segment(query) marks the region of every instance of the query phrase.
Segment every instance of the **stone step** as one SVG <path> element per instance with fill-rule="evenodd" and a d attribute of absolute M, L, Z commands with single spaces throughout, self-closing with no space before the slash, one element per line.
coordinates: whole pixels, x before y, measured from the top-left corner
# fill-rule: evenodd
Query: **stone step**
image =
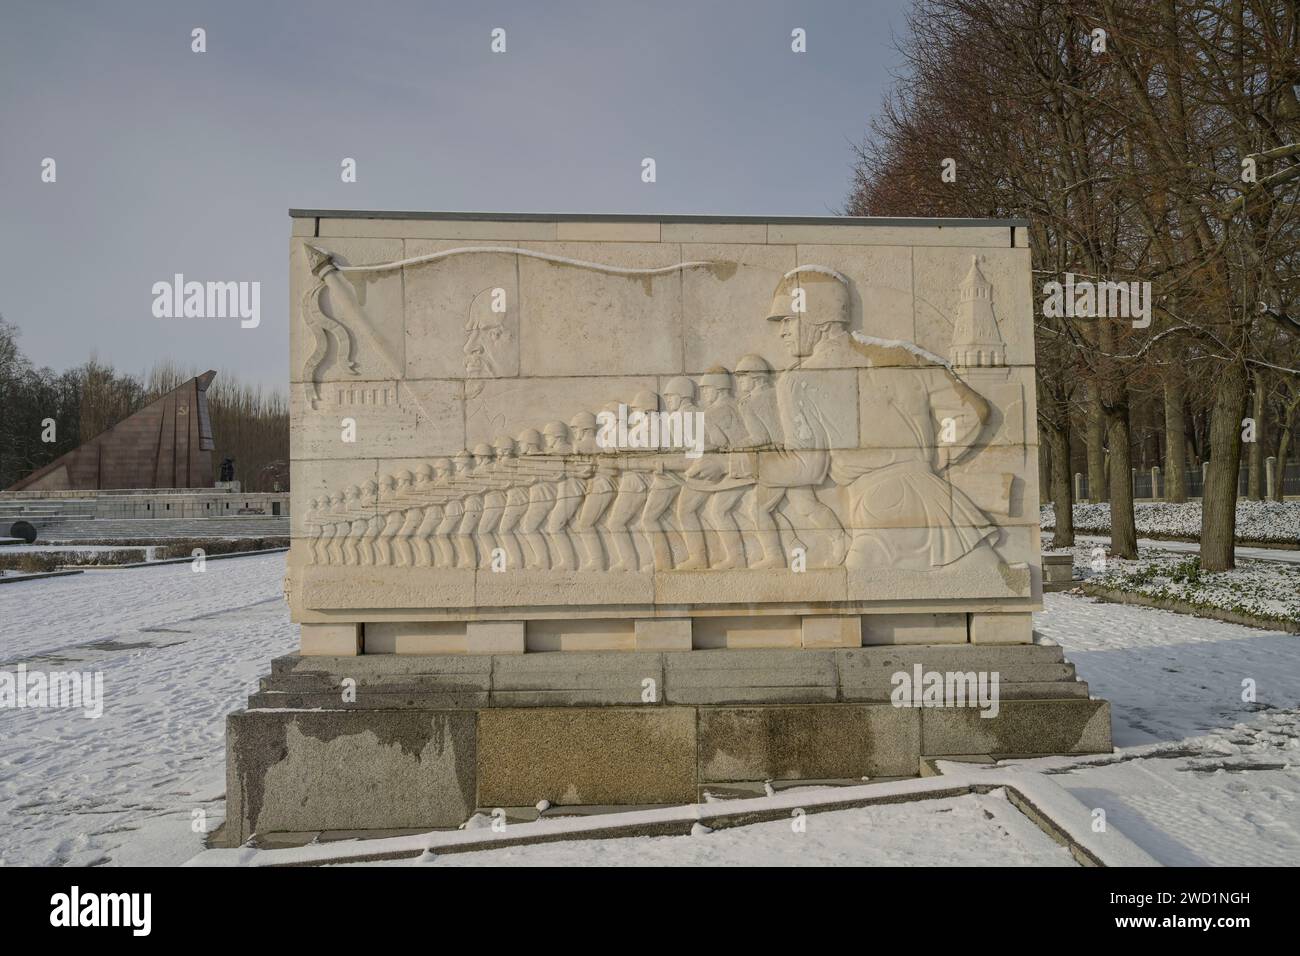
<path fill-rule="evenodd" d="M 400 684 L 404 687 L 464 687 L 523 692 L 563 690 L 642 689 L 647 678 L 660 687 L 671 686 L 688 701 L 704 703 L 725 687 L 739 700 L 761 699 L 761 693 L 814 689 L 821 698 L 887 696 L 899 671 L 912 675 L 919 664 L 923 671 L 997 673 L 1002 683 L 1067 682 L 1076 679 L 1075 665 L 1060 659 L 1059 647 L 1054 655 L 1005 653 L 1005 647 L 992 656 L 976 645 L 970 651 L 946 649 L 936 655 L 921 647 L 915 655 L 862 653 L 854 651 L 699 651 L 658 653 L 636 652 L 560 652 L 511 655 L 365 655 L 353 657 L 284 657 L 274 661 L 267 689 L 308 690 L 334 686 L 347 677 L 361 686 Z"/>
<path fill-rule="evenodd" d="M 895 684 L 890 680 L 839 687 L 835 684 L 731 684 L 709 685 L 677 684 L 670 678 L 654 685 L 654 697 L 647 701 L 645 684 L 636 679 L 612 680 L 573 679 L 572 675 L 552 675 L 544 682 L 530 682 L 529 688 L 518 684 L 495 684 L 489 675 L 468 676 L 426 675 L 371 676 L 355 683 L 355 702 L 343 701 L 342 679 L 330 674 L 273 674 L 260 679 L 259 690 L 247 702 L 251 709 L 329 709 L 484 708 L 488 706 L 565 706 L 769 704 L 829 704 L 840 701 L 891 702 Z M 1071 665 L 1069 678 L 1039 680 L 998 678 L 998 696 L 1004 700 L 1063 700 L 1088 697 L 1088 683 L 1075 679 Z"/>
<path fill-rule="evenodd" d="M 845 673 L 908 669 L 918 662 L 926 669 L 994 670 L 1017 666 L 1066 664 L 1061 646 L 1040 644 L 998 645 L 942 644 L 938 645 L 889 645 L 834 650 L 734 649 L 663 652 L 611 651 L 589 652 L 571 651 L 502 655 L 433 654 L 427 655 L 376 654 L 353 656 L 314 656 L 286 655 L 272 660 L 272 673 L 325 673 L 358 678 L 367 674 L 474 674 L 494 671 L 513 674 L 575 673 L 667 668 L 683 671 L 756 672 L 775 669 L 790 672 L 822 673 L 828 665 Z"/>
<path fill-rule="evenodd" d="M 603 706 L 635 705 L 646 706 L 718 706 L 754 703 L 814 704 L 843 702 L 858 703 L 890 703 L 889 694 L 846 696 L 838 700 L 792 689 L 778 700 L 768 697 L 743 700 L 723 698 L 705 703 L 678 698 L 670 691 L 656 704 L 642 702 L 638 691 L 608 694 L 590 690 L 562 690 L 527 692 L 453 692 L 439 691 L 405 692 L 395 688 L 357 689 L 356 701 L 344 701 L 340 690 L 309 692 L 260 691 L 248 697 L 248 710 L 382 710 L 405 709 L 473 709 L 498 707 Z M 998 700 L 1050 700 L 1089 699 L 1089 688 L 1085 681 L 999 684 Z"/>
<path fill-rule="evenodd" d="M 466 680 L 454 675 L 423 674 L 387 678 L 376 675 L 356 679 L 356 687 L 371 692 L 416 693 L 451 692 L 486 690 L 490 688 L 491 681 L 485 676 L 482 680 Z M 342 678 L 324 674 L 273 674 L 259 678 L 259 691 L 288 693 L 331 691 L 342 686 Z"/>
<path fill-rule="evenodd" d="M 488 693 L 431 693 L 424 695 L 389 693 L 358 692 L 356 703 L 343 702 L 341 692 L 304 693 L 260 692 L 250 695 L 248 701 L 248 710 L 356 710 L 437 709 L 464 710 L 491 706 Z"/>

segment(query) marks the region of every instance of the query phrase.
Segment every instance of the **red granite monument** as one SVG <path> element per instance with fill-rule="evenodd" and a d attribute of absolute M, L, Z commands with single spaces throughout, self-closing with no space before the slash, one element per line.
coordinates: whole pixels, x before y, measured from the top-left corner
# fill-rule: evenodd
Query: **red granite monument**
<path fill-rule="evenodd" d="M 210 370 L 182 384 L 110 428 L 11 486 L 8 491 L 95 490 L 133 488 L 211 488 L 213 483 L 211 453 L 214 445 L 205 392 L 217 373 Z"/>

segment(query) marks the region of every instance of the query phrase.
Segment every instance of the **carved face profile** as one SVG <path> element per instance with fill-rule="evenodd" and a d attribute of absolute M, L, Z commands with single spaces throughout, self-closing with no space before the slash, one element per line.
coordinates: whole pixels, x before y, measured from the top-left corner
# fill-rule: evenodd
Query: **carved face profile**
<path fill-rule="evenodd" d="M 806 265 L 786 273 L 776 290 L 767 318 L 780 324 L 779 334 L 787 350 L 796 359 L 814 354 L 818 343 L 825 337 L 826 329 L 842 329 L 848 324 L 850 299 L 848 280 L 841 274 L 826 266 Z"/>
<path fill-rule="evenodd" d="M 807 322 L 798 316 L 791 315 L 782 318 L 780 328 L 780 337 L 789 354 L 796 358 L 806 357 L 813 352 L 818 331 L 818 327 Z"/>
<path fill-rule="evenodd" d="M 491 378 L 513 375 L 517 370 L 516 343 L 504 290 L 499 288 L 491 288 L 480 291 L 471 302 L 465 327 L 466 339 L 463 350 L 466 378 Z"/>
<path fill-rule="evenodd" d="M 744 371 L 736 373 L 737 392 L 742 397 L 770 386 L 770 373 L 761 371 Z"/>

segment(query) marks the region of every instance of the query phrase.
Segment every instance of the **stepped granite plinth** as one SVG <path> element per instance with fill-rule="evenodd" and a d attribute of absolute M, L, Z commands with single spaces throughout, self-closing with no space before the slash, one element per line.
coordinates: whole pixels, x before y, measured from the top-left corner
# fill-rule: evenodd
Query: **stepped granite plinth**
<path fill-rule="evenodd" d="M 301 626 L 300 655 L 280 662 L 228 728 L 230 840 L 257 832 L 457 826 L 478 806 L 680 803 L 711 786 L 917 774 L 921 757 L 1092 752 L 1110 747 L 1107 704 L 1091 699 L 1057 649 L 1034 644 L 1032 613 L 1042 607 L 1031 275 L 1026 223 L 1010 221 L 297 212 L 291 240 L 291 541 L 285 587 L 292 619 Z"/>
<path fill-rule="evenodd" d="M 1043 644 L 987 647 L 966 644 L 807 650 L 545 653 L 521 655 L 386 655 L 279 658 L 244 710 L 228 717 L 227 842 L 234 846 L 262 832 L 456 827 L 478 808 L 529 806 L 546 799 L 553 805 L 635 805 L 695 802 L 705 790 L 773 780 L 853 779 L 917 775 L 923 758 L 978 754 L 999 757 L 1060 753 L 1103 753 L 1111 749 L 1108 703 L 1092 699 L 1058 647 Z M 924 671 L 998 675 L 997 714 L 984 718 L 975 706 L 897 706 L 891 699 L 897 673 L 913 674 L 918 666 Z"/>

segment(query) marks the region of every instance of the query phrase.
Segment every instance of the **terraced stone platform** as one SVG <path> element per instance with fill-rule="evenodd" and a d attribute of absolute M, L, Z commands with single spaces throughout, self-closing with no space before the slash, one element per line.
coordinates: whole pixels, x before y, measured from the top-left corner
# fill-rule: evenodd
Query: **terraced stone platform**
<path fill-rule="evenodd" d="M 257 832 L 455 827 L 484 806 L 673 804 L 695 802 L 703 790 L 771 780 L 852 779 L 917 775 L 923 759 L 938 756 L 1109 752 L 1111 748 L 1109 704 L 1092 699 L 1058 646 L 1036 644 L 1011 646 L 923 645 L 825 650 L 745 650 L 603 653 L 559 652 L 513 655 L 379 655 L 278 658 L 246 709 L 229 716 L 227 730 L 228 843 L 238 845 Z M 987 718 L 977 706 L 896 706 L 890 701 L 895 674 L 922 671 L 997 674 L 997 707 Z"/>

